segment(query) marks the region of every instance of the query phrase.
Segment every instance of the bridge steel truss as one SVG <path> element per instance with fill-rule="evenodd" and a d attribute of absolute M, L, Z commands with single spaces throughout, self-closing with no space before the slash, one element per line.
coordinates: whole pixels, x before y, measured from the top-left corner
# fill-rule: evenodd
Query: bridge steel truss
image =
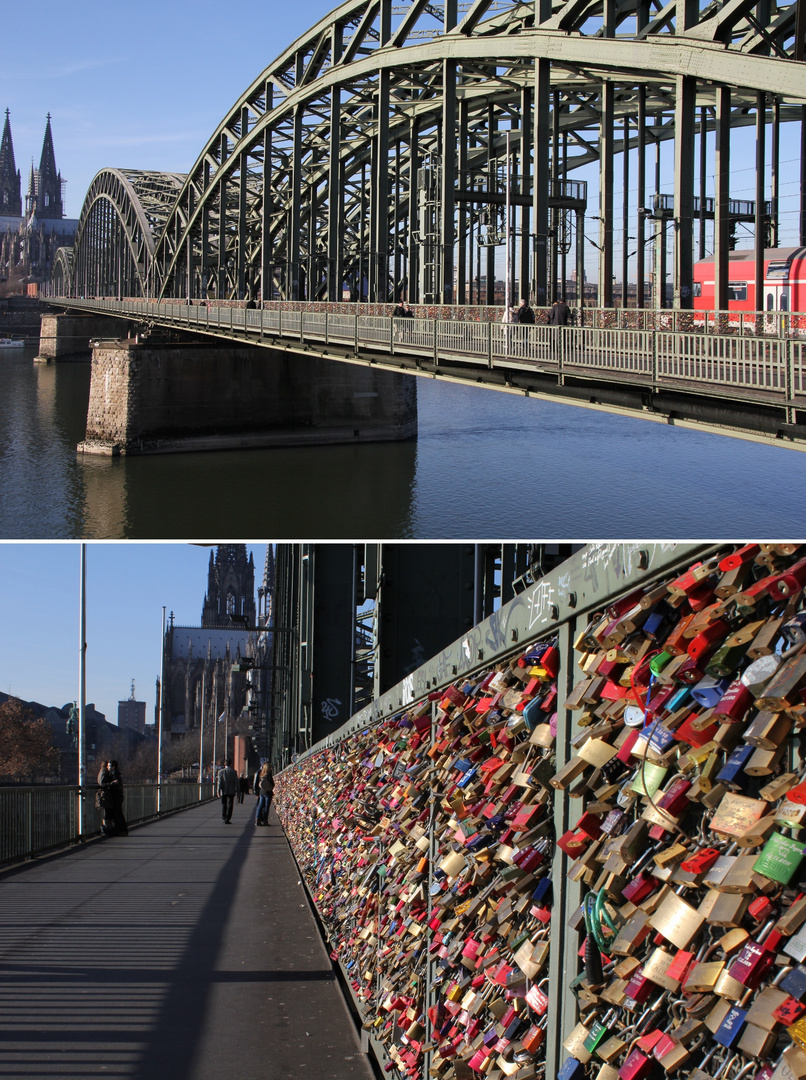
<path fill-rule="evenodd" d="M 800 245 L 806 244 L 805 170 L 806 120 L 806 0 L 780 6 L 773 0 L 717 0 L 701 7 L 697 0 L 473 0 L 461 6 L 457 0 L 348 0 L 291 45 L 244 93 L 214 132 L 188 176 L 158 214 L 126 207 L 125 195 L 143 198 L 145 174 L 101 172 L 88 193 L 76 244 L 76 278 L 89 290 L 108 273 L 120 292 L 158 297 L 340 301 L 346 284 L 353 299 L 444 304 L 493 303 L 497 247 L 505 246 L 511 296 L 529 296 L 541 306 L 563 291 L 571 270 L 582 277 L 587 186 L 572 177 L 584 165 L 598 166 L 598 305 L 612 307 L 617 233 L 622 233 L 622 280 L 626 282 L 629 256 L 636 255 L 637 305 L 643 307 L 648 240 L 665 250 L 666 224 L 672 223 L 674 306 L 691 306 L 695 249 L 705 254 L 705 183 L 706 170 L 714 171 L 713 220 L 717 308 L 727 309 L 731 211 L 731 128 L 755 125 L 755 174 L 756 278 L 760 284 L 764 247 L 777 238 L 781 124 L 795 122 L 801 164 Z M 673 212 L 655 215 L 661 143 L 674 139 Z M 613 202 L 619 154 L 626 197 L 618 210 Z M 646 175 L 655 153 L 655 190 Z M 113 241 L 110 223 L 126 235 Z"/>
<path fill-rule="evenodd" d="M 62 249 L 58 250 L 54 272 L 54 284 L 67 283 L 74 295 L 116 296 L 147 295 L 149 290 L 148 277 L 154 265 L 155 239 L 163 230 L 186 177 L 178 174 L 108 168 L 100 171 L 93 180 L 84 201 L 71 257 Z"/>

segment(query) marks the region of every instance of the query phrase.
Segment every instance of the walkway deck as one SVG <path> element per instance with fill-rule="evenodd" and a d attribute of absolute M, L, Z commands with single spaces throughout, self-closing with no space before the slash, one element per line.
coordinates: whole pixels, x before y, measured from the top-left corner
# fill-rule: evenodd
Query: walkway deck
<path fill-rule="evenodd" d="M 273 813 L 268 829 L 254 828 L 254 798 L 248 796 L 227 826 L 221 820 L 219 803 L 211 803 L 134 828 L 128 837 L 98 841 L 60 856 L 0 874 L 0 1077 L 46 1080 L 103 1076 L 141 1080 L 271 1080 L 290 1078 L 370 1080 L 373 1074 L 356 1035 L 301 885 L 290 850 Z"/>

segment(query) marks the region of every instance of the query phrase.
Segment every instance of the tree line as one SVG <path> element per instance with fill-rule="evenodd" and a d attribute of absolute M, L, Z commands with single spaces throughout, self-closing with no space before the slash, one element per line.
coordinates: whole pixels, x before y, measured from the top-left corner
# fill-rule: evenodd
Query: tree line
<path fill-rule="evenodd" d="M 26 703 L 16 698 L 8 698 L 0 707 L 0 783 L 52 783 L 61 780 L 61 762 L 64 752 L 53 746 L 53 733 L 50 723 L 43 717 L 38 717 Z M 157 772 L 157 739 L 152 735 L 133 746 L 122 732 L 117 734 L 113 732 L 108 742 L 88 765 L 90 771 L 95 767 L 100 768 L 101 760 L 117 759 L 125 783 L 154 782 Z M 162 758 L 163 775 L 193 771 L 198 767 L 200 743 L 198 730 L 172 737 L 164 742 Z M 203 760 L 206 772 L 215 755 L 219 761 L 232 751 L 232 735 L 248 733 L 248 720 L 239 720 L 230 726 L 228 749 L 223 746 L 224 726 L 219 723 L 217 739 L 211 728 L 204 733 Z"/>

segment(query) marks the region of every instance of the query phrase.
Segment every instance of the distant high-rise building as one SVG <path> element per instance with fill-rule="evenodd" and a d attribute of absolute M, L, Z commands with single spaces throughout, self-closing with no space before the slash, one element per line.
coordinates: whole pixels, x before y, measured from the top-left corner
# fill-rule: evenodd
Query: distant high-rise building
<path fill-rule="evenodd" d="M 130 698 L 118 703 L 118 727 L 132 729 L 142 734 L 146 733 L 146 702 L 136 700 L 134 682 L 132 680 Z"/>

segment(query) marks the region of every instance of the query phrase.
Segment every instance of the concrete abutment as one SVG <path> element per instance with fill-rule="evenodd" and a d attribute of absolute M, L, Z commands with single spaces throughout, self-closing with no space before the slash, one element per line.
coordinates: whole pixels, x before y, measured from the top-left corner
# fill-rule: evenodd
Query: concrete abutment
<path fill-rule="evenodd" d="M 235 448 L 392 441 L 414 438 L 418 432 L 415 377 L 253 346 L 211 343 L 206 340 L 177 342 L 130 338 L 97 340 L 94 345 L 86 437 L 78 448 L 80 452 L 110 455 L 179 452 Z"/>
<path fill-rule="evenodd" d="M 89 359 L 92 339 L 111 336 L 120 337 L 127 327 L 127 323 L 118 317 L 62 313 L 44 313 L 41 318 L 39 351 L 34 361 L 46 363 Z"/>

